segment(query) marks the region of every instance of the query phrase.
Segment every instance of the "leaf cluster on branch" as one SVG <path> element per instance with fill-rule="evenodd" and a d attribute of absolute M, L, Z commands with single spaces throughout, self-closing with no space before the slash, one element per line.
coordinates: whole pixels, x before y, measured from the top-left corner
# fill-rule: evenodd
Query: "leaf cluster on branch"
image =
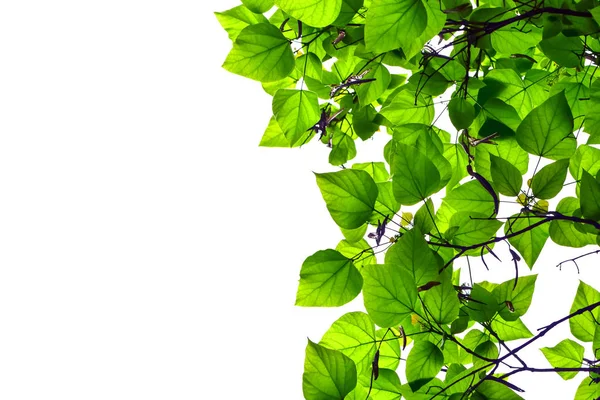
<path fill-rule="evenodd" d="M 593 249 L 556 265 L 560 267 L 600 253 L 600 76 L 596 76 L 600 51 L 600 2 L 596 0 L 379 0 L 242 0 L 242 5 L 215 14 L 234 45 L 222 66 L 229 71 L 261 82 L 263 90 L 272 96 L 272 116 L 259 144 L 266 147 L 299 147 L 314 141 L 329 148 L 329 162 L 339 170 L 316 174 L 316 182 L 329 212 L 344 238 L 335 249 L 319 250 L 302 263 L 296 305 L 311 307 L 343 306 L 362 293 L 366 312 L 348 312 L 332 324 L 319 343 L 308 341 L 302 387 L 305 399 L 520 399 L 526 389 L 513 384 L 509 377 L 521 373 L 557 373 L 564 379 L 583 377 L 574 399 L 600 399 L 600 292 L 581 281 L 569 315 L 557 315 L 554 321 L 532 333 L 522 320 L 530 305 L 538 275 L 519 274 L 525 265 L 532 270 L 548 239 L 560 246 Z M 469 257 L 502 260 L 514 269 L 514 278 L 502 283 L 472 282 Z M 520 355 L 559 324 L 568 323 L 573 337 L 540 349 L 549 363 L 535 366 Z M 349 164 L 357 155 L 357 141 L 370 140 L 375 134 L 389 137 L 379 161 Z M 436 126 L 443 115 L 450 119 L 452 133 Z M 406 373 L 404 384 L 396 371 L 403 362 Z"/>

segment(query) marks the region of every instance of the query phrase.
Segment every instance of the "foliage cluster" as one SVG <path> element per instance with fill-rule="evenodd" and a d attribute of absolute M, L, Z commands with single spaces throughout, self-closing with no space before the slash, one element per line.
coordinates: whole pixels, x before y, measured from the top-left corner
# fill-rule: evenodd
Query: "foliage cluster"
<path fill-rule="evenodd" d="M 311 307 L 340 307 L 362 293 L 366 312 L 349 312 L 334 322 L 319 343 L 308 341 L 302 390 L 306 399 L 520 399 L 524 390 L 510 382 L 510 376 L 524 372 L 556 372 L 565 380 L 584 375 L 574 399 L 600 399 L 600 292 L 582 281 L 572 302 L 571 313 L 532 333 L 522 320 L 530 305 L 538 275 L 518 276 L 525 264 L 532 270 L 548 238 L 557 245 L 578 248 L 593 246 L 571 261 L 600 252 L 600 125 L 600 74 L 596 75 L 600 49 L 600 2 L 593 0 L 242 0 L 243 5 L 215 14 L 234 44 L 223 66 L 226 70 L 261 82 L 264 90 L 272 96 L 273 115 L 259 144 L 269 147 L 299 147 L 313 139 L 330 148 L 329 162 L 340 170 L 315 175 L 328 211 L 344 237 L 335 249 L 319 250 L 302 264 L 296 304 Z M 515 278 L 502 283 L 463 281 L 467 275 L 469 257 L 500 257 L 514 265 Z M 518 354 L 561 323 L 568 323 L 573 337 L 541 349 L 549 364 L 533 367 Z M 375 134 L 390 136 L 381 161 L 347 164 L 357 153 L 355 140 L 367 141 Z M 435 125 L 441 114 L 447 114 L 455 130 L 452 134 Z M 405 362 L 405 384 L 395 371 Z M 415 212 L 400 212 L 401 207 L 415 206 Z M 443 196 L 437 204 L 431 196 Z M 576 195 L 563 195 L 568 188 Z"/>

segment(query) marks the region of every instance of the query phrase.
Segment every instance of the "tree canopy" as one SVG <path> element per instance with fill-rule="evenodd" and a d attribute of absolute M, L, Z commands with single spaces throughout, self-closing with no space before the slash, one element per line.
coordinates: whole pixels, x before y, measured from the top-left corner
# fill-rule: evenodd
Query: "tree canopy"
<path fill-rule="evenodd" d="M 600 2 L 596 0 L 477 0 L 242 0 L 242 5 L 215 14 L 232 41 L 232 48 L 223 65 L 226 70 L 260 82 L 264 91 L 272 96 L 272 116 L 259 143 L 266 147 L 300 147 L 314 140 L 330 148 L 328 162 L 338 170 L 315 174 L 316 183 L 334 223 L 339 226 L 341 240 L 335 249 L 319 249 L 302 263 L 296 301 L 297 306 L 330 307 L 345 305 L 362 293 L 365 310 L 347 313 L 333 323 L 319 342 L 308 341 L 301 388 L 307 400 L 360 399 L 520 399 L 527 388 L 511 384 L 511 376 L 522 373 L 556 373 L 566 380 L 578 377 L 582 381 L 573 397 L 577 400 L 600 399 L 600 293 L 595 282 L 580 282 L 569 315 L 558 315 L 545 326 L 532 332 L 521 319 L 530 307 L 537 280 L 536 262 L 547 243 L 581 249 L 581 255 L 558 263 L 578 266 L 577 261 L 600 253 L 600 74 L 596 75 L 600 53 Z M 470 278 L 470 258 L 503 260 L 514 269 L 514 278 L 501 283 L 475 282 Z M 562 323 L 569 326 L 571 335 L 553 346 L 539 348 L 548 363 L 536 366 L 519 354 Z M 356 141 L 368 141 L 375 135 L 388 135 L 379 161 L 352 163 L 357 154 Z M 452 125 L 442 130 L 441 117 L 447 117 Z M 397 371 L 402 362 L 405 372 L 402 381 Z"/>

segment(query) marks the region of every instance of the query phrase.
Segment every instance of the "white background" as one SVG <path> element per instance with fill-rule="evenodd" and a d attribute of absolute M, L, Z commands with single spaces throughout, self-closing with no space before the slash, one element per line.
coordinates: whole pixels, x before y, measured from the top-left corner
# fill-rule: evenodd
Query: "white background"
<path fill-rule="evenodd" d="M 306 337 L 317 342 L 332 322 L 348 310 L 362 310 L 361 298 L 340 309 L 305 309 L 293 307 L 300 265 L 305 258 L 317 250 L 334 247 L 342 237 L 329 217 L 310 171 L 332 170 L 326 163 L 327 150 L 315 143 L 299 150 L 263 149 L 256 147 L 270 117 L 270 99 L 257 83 L 228 73 L 220 68 L 231 44 L 211 12 L 231 8 L 238 2 L 104 0 L 100 1 L 3 1 L 0 6 L 0 398 L 4 400 L 31 399 L 301 399 L 301 378 Z M 598 288 L 598 258 L 582 260 L 580 276 L 571 266 L 558 271 L 556 262 L 582 252 L 559 248 L 549 243 L 533 272 L 541 273 L 527 324 L 533 330 L 567 314 L 580 277 Z M 517 375 L 513 381 L 526 389 L 525 399 L 571 398 L 583 374 L 566 383 L 554 374 L 539 375 Z M 512 264 L 492 264 L 492 273 L 485 275 L 479 266 L 475 278 L 499 282 L 512 277 Z M 539 344 L 554 345 L 569 331 L 566 324 Z M 366 155 L 380 149 L 386 138 L 383 134 L 363 146 Z M 539 368 L 549 365 L 534 351 Z"/>

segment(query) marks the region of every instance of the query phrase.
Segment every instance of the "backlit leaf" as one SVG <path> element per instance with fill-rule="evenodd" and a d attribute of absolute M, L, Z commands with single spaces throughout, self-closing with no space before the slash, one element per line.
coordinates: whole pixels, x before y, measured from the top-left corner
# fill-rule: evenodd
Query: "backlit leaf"
<path fill-rule="evenodd" d="M 302 386 L 304 398 L 308 400 L 343 400 L 345 396 L 353 390 L 357 383 L 357 372 L 354 362 L 349 358 L 339 351 L 329 349 L 308 340 L 306 351 Z"/>
<path fill-rule="evenodd" d="M 347 229 L 352 229 L 357 228 L 364 224 L 369 218 L 373 212 L 378 191 L 375 183 L 369 174 L 364 171 L 349 169 L 328 173 L 316 174 L 317 183 L 320 189 L 329 211 L 333 219 L 338 226 Z"/>
<path fill-rule="evenodd" d="M 281 80 L 290 74 L 294 70 L 295 62 L 289 42 L 275 26 L 267 23 L 259 23 L 245 28 L 240 32 L 235 41 L 232 49 L 222 67 L 230 72 L 263 82 L 269 82 Z"/>
<path fill-rule="evenodd" d="M 356 297 L 360 291 L 363 284 L 363 278 L 350 259 L 335 250 L 329 249 L 317 252 L 305 260 L 300 271 L 300 280 L 296 300 L 296 305 L 303 306 L 312 306 L 327 307 L 340 306 L 347 303 Z"/>

